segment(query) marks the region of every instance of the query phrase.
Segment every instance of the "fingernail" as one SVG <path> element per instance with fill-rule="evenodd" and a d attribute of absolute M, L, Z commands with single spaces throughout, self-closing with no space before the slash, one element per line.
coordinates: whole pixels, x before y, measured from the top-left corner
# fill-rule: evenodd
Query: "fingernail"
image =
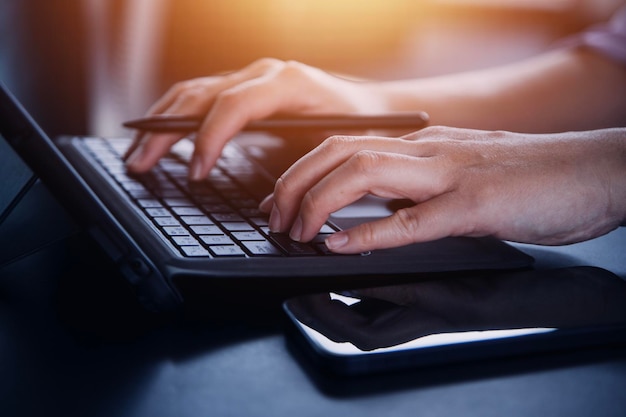
<path fill-rule="evenodd" d="M 349 239 L 347 233 L 341 232 L 337 232 L 326 238 L 325 243 L 329 250 L 335 250 L 339 249 L 347 244 Z"/>
<path fill-rule="evenodd" d="M 190 165 L 189 178 L 194 181 L 198 181 L 202 179 L 202 173 L 203 169 L 202 158 L 196 155 L 195 154 L 192 158 Z"/>
<path fill-rule="evenodd" d="M 270 215 L 269 222 L 269 227 L 271 232 L 280 232 L 281 219 L 280 218 L 280 213 L 275 204 L 272 208 Z"/>
<path fill-rule="evenodd" d="M 293 224 L 289 235 L 291 239 L 295 241 L 299 241 L 301 240 L 302 228 L 303 224 L 302 220 L 300 216 L 298 216 Z"/>

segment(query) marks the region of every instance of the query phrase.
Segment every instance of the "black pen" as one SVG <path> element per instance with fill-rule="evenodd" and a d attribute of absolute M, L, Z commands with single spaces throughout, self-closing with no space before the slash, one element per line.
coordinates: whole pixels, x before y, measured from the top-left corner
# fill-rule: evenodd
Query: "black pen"
<path fill-rule="evenodd" d="M 275 117 L 250 122 L 242 129 L 246 131 L 260 131 L 323 130 L 374 129 L 419 129 L 425 127 L 428 122 L 428 115 L 424 112 L 401 112 L 377 115 L 328 114 Z M 134 129 L 155 132 L 190 132 L 199 130 L 203 120 L 203 116 L 159 115 L 124 122 L 123 126 Z"/>

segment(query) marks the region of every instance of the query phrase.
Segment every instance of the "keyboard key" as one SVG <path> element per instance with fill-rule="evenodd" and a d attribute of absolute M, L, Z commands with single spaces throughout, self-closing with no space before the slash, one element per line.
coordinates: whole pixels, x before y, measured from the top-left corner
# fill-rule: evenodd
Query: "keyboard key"
<path fill-rule="evenodd" d="M 210 256 L 210 253 L 204 248 L 198 245 L 199 246 L 182 246 L 180 247 L 184 254 L 190 257 L 206 257 Z"/>
<path fill-rule="evenodd" d="M 228 205 L 221 202 L 221 198 L 218 203 L 203 204 L 203 207 L 207 212 L 212 213 L 227 213 L 232 212 L 232 208 Z"/>
<path fill-rule="evenodd" d="M 200 203 L 200 204 L 204 204 L 208 205 L 217 204 L 223 203 L 223 199 L 219 196 L 216 194 L 194 194 L 194 199 Z"/>
<path fill-rule="evenodd" d="M 230 245 L 235 243 L 229 236 L 225 235 L 201 235 L 200 238 L 204 243 L 210 246 L 213 245 Z"/>
<path fill-rule="evenodd" d="M 137 200 L 137 204 L 138 203 L 140 207 L 146 208 L 163 207 L 161 203 L 156 199 L 152 198 L 147 198 L 145 199 L 141 199 Z"/>
<path fill-rule="evenodd" d="M 171 216 L 171 213 L 166 209 L 161 207 L 157 207 L 155 208 L 147 208 L 146 211 L 151 217 L 160 217 Z"/>
<path fill-rule="evenodd" d="M 160 189 L 154 191 L 155 195 L 156 195 L 162 198 L 184 198 L 185 194 L 181 191 L 177 189 Z"/>
<path fill-rule="evenodd" d="M 269 217 L 267 216 L 263 216 L 265 217 L 252 217 L 248 219 L 251 223 L 260 227 L 263 226 L 268 226 L 269 224 Z M 267 228 L 267 229 L 269 233 L 269 228 Z"/>
<path fill-rule="evenodd" d="M 320 243 L 324 244 L 325 243 L 325 239 L 331 235 L 332 234 L 323 234 L 321 233 L 317 235 L 312 239 L 312 243 Z"/>
<path fill-rule="evenodd" d="M 216 256 L 246 256 L 242 249 L 238 246 L 232 245 L 222 245 L 220 246 L 210 246 L 211 252 Z"/>
<path fill-rule="evenodd" d="M 155 217 L 154 216 L 153 221 L 160 226 L 181 226 L 180 222 L 175 218 L 172 216 L 168 216 L 170 217 Z"/>
<path fill-rule="evenodd" d="M 204 216 L 204 214 L 199 208 L 195 207 L 173 207 L 172 210 L 177 214 L 181 216 Z"/>
<path fill-rule="evenodd" d="M 232 199 L 231 204 L 235 207 L 243 209 L 256 209 L 260 203 L 256 200 L 251 198 L 245 198 L 243 199 Z"/>
<path fill-rule="evenodd" d="M 309 256 L 319 254 L 316 250 L 308 244 L 300 242 L 294 241 L 286 234 L 274 234 L 274 233 L 270 235 L 271 240 L 275 243 L 288 254 L 294 256 Z"/>
<path fill-rule="evenodd" d="M 223 231 L 216 225 L 201 225 L 199 226 L 192 226 L 190 227 L 192 231 L 199 235 L 208 235 L 223 234 Z"/>
<path fill-rule="evenodd" d="M 180 226 L 167 226 L 162 228 L 165 233 L 170 236 L 182 236 L 189 235 L 189 232 L 184 227 Z"/>
<path fill-rule="evenodd" d="M 266 240 L 264 236 L 262 235 L 257 231 L 245 231 L 241 232 L 233 232 L 232 235 L 234 238 L 240 241 L 253 241 Z"/>
<path fill-rule="evenodd" d="M 212 216 L 216 221 L 221 222 L 243 222 L 244 220 L 239 214 L 233 213 L 212 213 Z"/>
<path fill-rule="evenodd" d="M 237 199 L 245 199 L 250 197 L 248 193 L 239 189 L 233 189 L 231 190 L 224 190 L 223 189 L 222 194 L 226 200 L 231 201 Z"/>
<path fill-rule="evenodd" d="M 165 198 L 164 201 L 168 206 L 173 207 L 181 207 L 186 206 L 193 207 L 194 205 L 191 201 L 191 200 L 184 198 Z"/>
<path fill-rule="evenodd" d="M 225 222 L 220 224 L 227 230 L 231 232 L 238 231 L 253 231 L 254 229 L 252 226 L 245 222 Z"/>
<path fill-rule="evenodd" d="M 325 244 L 326 243 L 319 243 L 315 244 L 315 246 L 322 254 L 327 255 L 338 255 L 337 253 L 331 252 Z"/>
<path fill-rule="evenodd" d="M 206 216 L 182 216 L 181 219 L 182 222 L 188 225 L 210 225 L 214 224 L 213 221 Z"/>
<path fill-rule="evenodd" d="M 135 199 L 146 199 L 154 197 L 154 194 L 147 190 L 130 190 L 132 191 L 127 191 L 128 194 Z"/>
<path fill-rule="evenodd" d="M 257 208 L 243 208 L 239 210 L 240 214 L 245 217 L 262 217 L 266 215 L 266 214 L 262 212 Z"/>
<path fill-rule="evenodd" d="M 282 252 L 268 241 L 246 241 L 241 242 L 252 255 L 263 256 L 283 256 Z"/>
<path fill-rule="evenodd" d="M 172 236 L 173 241 L 178 245 L 183 246 L 196 246 L 198 245 L 198 241 L 193 237 L 188 235 L 189 236 Z"/>

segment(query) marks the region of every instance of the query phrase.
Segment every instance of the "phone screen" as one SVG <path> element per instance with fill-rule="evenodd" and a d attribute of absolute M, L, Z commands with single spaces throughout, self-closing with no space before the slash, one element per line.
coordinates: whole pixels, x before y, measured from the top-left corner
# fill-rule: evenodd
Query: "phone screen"
<path fill-rule="evenodd" d="M 543 350 L 569 349 L 582 346 L 626 341 L 626 281 L 608 271 L 593 267 L 576 267 L 545 271 L 523 271 L 429 280 L 407 284 L 355 290 L 339 294 L 325 293 L 301 296 L 286 301 L 284 306 L 297 338 L 319 365 L 338 373 L 355 374 L 525 353 Z"/>

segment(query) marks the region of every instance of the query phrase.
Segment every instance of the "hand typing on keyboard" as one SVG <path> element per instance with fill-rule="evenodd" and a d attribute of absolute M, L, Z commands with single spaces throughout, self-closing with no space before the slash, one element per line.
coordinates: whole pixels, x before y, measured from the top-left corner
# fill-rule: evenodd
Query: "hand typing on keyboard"
<path fill-rule="evenodd" d="M 535 135 L 437 127 L 426 129 L 399 139 L 372 137 L 332 137 L 294 164 L 277 182 L 273 193 L 259 207 L 270 214 L 269 229 L 275 232 L 288 232 L 293 240 L 304 242 L 313 239 L 330 214 L 368 194 L 386 198 L 399 198 L 413 201 L 414 205 L 398 210 L 388 217 L 330 235 L 326 240 L 329 250 L 342 253 L 355 253 L 454 236 L 495 236 L 505 240 L 552 245 L 573 243 L 598 236 L 613 230 L 626 220 L 626 128 L 607 129 L 587 132 Z"/>
<path fill-rule="evenodd" d="M 359 83 L 347 80 L 297 62 L 286 62 L 274 59 L 261 59 L 241 70 L 229 74 L 195 79 L 176 84 L 149 110 L 148 114 L 206 115 L 205 121 L 197 134 L 196 147 L 190 163 L 190 178 L 197 180 L 206 177 L 215 164 L 225 144 L 250 121 L 259 120 L 278 113 L 299 114 L 330 113 L 375 113 L 384 109 L 370 98 L 374 96 Z M 129 170 L 137 173 L 146 171 L 153 167 L 185 133 L 158 133 L 140 132 L 125 157 Z"/>

